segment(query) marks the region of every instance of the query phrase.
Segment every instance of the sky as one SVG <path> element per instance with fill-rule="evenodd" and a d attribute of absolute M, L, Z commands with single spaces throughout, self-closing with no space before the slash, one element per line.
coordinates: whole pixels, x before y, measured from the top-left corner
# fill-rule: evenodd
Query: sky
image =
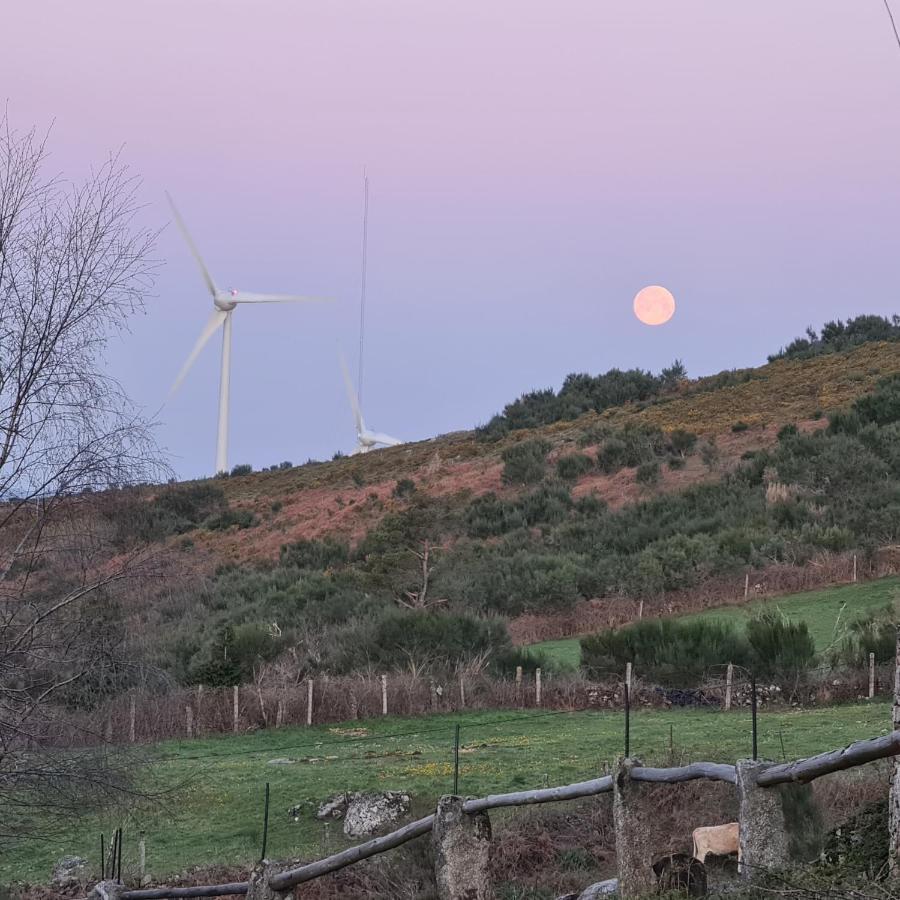
<path fill-rule="evenodd" d="M 692 376 L 759 363 L 808 326 L 859 313 L 896 313 L 900 267 L 900 56 L 882 0 L 763 0 L 742 4 L 706 0 L 266 0 L 32 0 L 4 5 L 0 90 L 14 128 L 51 127 L 51 168 L 77 180 L 116 149 L 141 179 L 142 225 L 163 229 L 156 249 L 162 268 L 143 315 L 109 348 L 108 367 L 146 413 L 159 419 L 158 436 L 180 478 L 210 474 L 214 467 L 220 344 L 214 337 L 173 399 L 167 392 L 211 311 L 210 298 L 168 211 L 164 191 L 171 192 L 220 286 L 331 297 L 331 304 L 242 307 L 235 312 L 229 464 L 298 463 L 352 449 L 356 436 L 336 354 L 343 349 L 356 372 L 364 171 L 370 180 L 366 339 L 362 404 L 368 426 L 410 441 L 477 425 L 527 390 L 560 385 L 566 373 L 635 366 L 656 371 L 680 357 Z M 633 318 L 632 296 L 648 284 L 664 284 L 676 297 L 677 311 L 670 323 L 653 329 Z"/>

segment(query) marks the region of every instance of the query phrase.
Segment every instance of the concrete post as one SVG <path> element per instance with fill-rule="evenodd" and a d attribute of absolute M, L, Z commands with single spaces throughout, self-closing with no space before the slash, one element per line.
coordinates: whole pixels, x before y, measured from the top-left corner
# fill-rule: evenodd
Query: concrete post
<path fill-rule="evenodd" d="M 463 811 L 463 798 L 446 794 L 439 801 L 434 822 L 432 836 L 435 864 L 435 875 L 438 900 L 490 900 L 494 897 L 490 869 L 491 841 L 491 825 L 487 812 L 482 812 L 469 815 Z"/>
<path fill-rule="evenodd" d="M 647 786 L 631 779 L 630 772 L 633 767 L 642 765 L 638 759 L 625 759 L 619 766 L 614 779 L 613 790 L 613 817 L 615 833 L 619 897 L 625 900 L 653 893 L 656 889 L 656 878 L 653 871 L 653 823 L 657 812 L 650 805 L 642 801 L 642 792 Z"/>
<path fill-rule="evenodd" d="M 739 760 L 736 765 L 739 802 L 740 845 L 739 856 L 740 875 L 745 881 L 757 878 L 767 870 L 784 868 L 790 860 L 790 840 L 783 810 L 781 786 L 765 788 L 759 787 L 756 782 L 757 775 L 773 764 L 748 760 Z"/>
<path fill-rule="evenodd" d="M 247 900 L 281 900 L 290 896 L 293 889 L 283 892 L 276 892 L 268 884 L 269 877 L 281 871 L 281 867 L 267 860 L 257 864 L 250 873 L 248 891 L 246 895 Z"/>

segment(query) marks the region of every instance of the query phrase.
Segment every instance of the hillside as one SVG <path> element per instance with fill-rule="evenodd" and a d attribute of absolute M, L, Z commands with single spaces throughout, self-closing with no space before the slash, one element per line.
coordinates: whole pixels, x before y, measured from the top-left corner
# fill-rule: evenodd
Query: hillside
<path fill-rule="evenodd" d="M 782 591 L 825 582 L 845 554 L 858 552 L 863 575 L 893 571 L 875 552 L 896 542 L 900 516 L 900 459 L 896 453 L 900 344 L 887 340 L 830 352 L 781 357 L 759 368 L 687 381 L 676 366 L 659 377 L 638 371 L 569 377 L 561 391 L 526 395 L 483 428 L 353 457 L 159 488 L 118 492 L 105 512 L 120 553 L 151 552 L 166 578 L 118 601 L 122 629 L 142 658 L 178 681 L 225 684 L 244 679 L 278 659 L 284 677 L 376 667 L 452 667 L 464 662 L 501 670 L 537 663 L 511 643 L 581 632 L 633 618 L 638 600 L 665 613 L 714 605 L 717 594 L 752 568 Z M 130 676 L 124 672 L 103 691 L 127 688 Z M 817 572 L 820 580 L 810 583 L 793 573 Z M 617 405 L 629 392 L 644 399 Z"/>

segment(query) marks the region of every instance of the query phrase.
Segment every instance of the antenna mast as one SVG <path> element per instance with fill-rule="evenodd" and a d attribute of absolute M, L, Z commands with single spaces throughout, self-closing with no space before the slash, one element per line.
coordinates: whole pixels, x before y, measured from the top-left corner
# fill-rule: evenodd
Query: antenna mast
<path fill-rule="evenodd" d="M 364 203 L 361 276 L 360 305 L 359 343 L 358 360 L 357 397 L 360 407 L 362 404 L 363 370 L 365 323 L 366 285 L 367 267 L 367 240 L 369 197 L 369 183 L 367 175 L 364 170 Z"/>

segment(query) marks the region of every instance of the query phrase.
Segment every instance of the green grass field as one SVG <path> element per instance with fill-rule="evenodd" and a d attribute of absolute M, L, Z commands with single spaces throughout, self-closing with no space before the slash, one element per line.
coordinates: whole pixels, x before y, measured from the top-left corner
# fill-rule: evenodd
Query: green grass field
<path fill-rule="evenodd" d="M 685 620 L 702 619 L 743 622 L 765 608 L 779 608 L 792 620 L 806 622 L 820 652 L 827 649 L 836 639 L 840 639 L 847 623 L 892 603 L 900 593 L 900 577 L 891 577 L 853 585 L 847 585 L 752 602 L 744 605 L 719 608 L 685 616 Z M 532 645 L 532 649 L 540 651 L 561 669 L 576 669 L 580 663 L 580 645 L 578 637 L 544 642 Z"/>
<path fill-rule="evenodd" d="M 272 783 L 268 855 L 272 858 L 317 857 L 327 852 L 324 826 L 313 818 L 316 804 L 342 790 L 395 789 L 411 792 L 416 812 L 431 811 L 438 795 L 452 791 L 453 727 L 461 723 L 461 793 L 475 795 L 567 783 L 593 777 L 623 751 L 623 715 L 609 711 L 570 713 L 482 712 L 463 716 L 376 720 L 351 723 L 344 727 L 286 728 L 237 737 L 226 736 L 161 744 L 151 751 L 156 760 L 143 773 L 147 786 L 169 790 L 164 808 L 120 818 L 111 812 L 73 826 L 58 837 L 5 848 L 0 861 L 0 884 L 16 881 L 45 882 L 56 859 L 73 852 L 97 861 L 100 830 L 109 836 L 117 825 L 125 826 L 124 867 L 134 866 L 139 831 L 146 832 L 148 870 L 158 877 L 175 874 L 193 866 L 220 863 L 245 866 L 258 857 L 261 842 L 264 785 Z M 632 720 L 632 752 L 648 763 L 667 761 L 671 726 L 676 754 L 687 760 L 731 761 L 750 754 L 750 723 L 747 711 L 637 711 Z M 798 711 L 766 712 L 760 714 L 760 755 L 773 759 L 790 758 L 809 755 L 890 730 L 890 706 L 884 702 Z M 329 827 L 327 853 L 344 846 L 339 822 Z M 294 822 L 287 810 L 300 804 L 300 821 Z M 271 764 L 272 759 L 289 759 L 287 764 Z"/>

